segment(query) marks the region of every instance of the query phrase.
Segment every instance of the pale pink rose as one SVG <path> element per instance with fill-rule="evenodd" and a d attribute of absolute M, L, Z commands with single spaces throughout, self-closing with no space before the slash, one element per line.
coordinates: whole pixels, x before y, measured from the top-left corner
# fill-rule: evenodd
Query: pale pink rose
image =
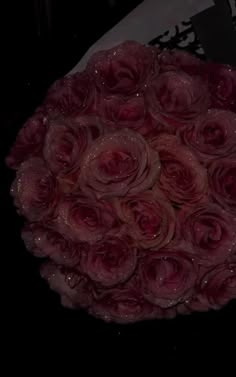
<path fill-rule="evenodd" d="M 124 130 L 106 134 L 105 136 L 98 138 L 86 152 L 81 165 L 81 176 L 80 181 L 82 191 L 87 195 L 94 195 L 98 198 L 117 196 L 122 196 L 126 194 L 133 194 L 141 192 L 152 187 L 157 180 L 159 175 L 160 169 L 159 157 L 157 152 L 150 148 L 142 136 L 130 130 L 124 129 Z"/>

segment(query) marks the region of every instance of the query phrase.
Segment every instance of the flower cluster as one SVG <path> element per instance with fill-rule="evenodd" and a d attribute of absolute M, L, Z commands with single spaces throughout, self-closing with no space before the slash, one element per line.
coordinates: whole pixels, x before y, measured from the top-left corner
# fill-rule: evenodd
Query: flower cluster
<path fill-rule="evenodd" d="M 41 273 L 53 290 L 60 294 L 62 304 L 71 308 L 83 308 L 95 316 L 105 320 L 124 323 L 153 318 L 171 318 L 178 314 L 220 308 L 236 296 L 236 70 L 228 66 L 205 63 L 185 52 L 173 51 L 161 51 L 129 41 L 109 50 L 96 53 L 90 60 L 85 71 L 61 78 L 49 90 L 45 100 L 20 131 L 7 158 L 7 165 L 17 171 L 11 191 L 18 212 L 27 220 L 21 235 L 27 247 L 36 257 L 43 258 Z"/>

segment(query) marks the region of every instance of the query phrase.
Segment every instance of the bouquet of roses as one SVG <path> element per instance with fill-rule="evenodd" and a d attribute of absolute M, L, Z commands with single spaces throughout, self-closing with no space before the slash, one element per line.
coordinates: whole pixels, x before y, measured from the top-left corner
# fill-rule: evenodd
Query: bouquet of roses
<path fill-rule="evenodd" d="M 220 308 L 236 296 L 236 70 L 228 66 L 204 62 L 185 52 L 175 51 L 162 51 L 130 41 L 93 55 L 84 71 L 60 79 L 49 90 L 45 100 L 20 131 L 7 159 L 8 166 L 17 170 L 11 191 L 18 211 L 26 220 L 22 236 L 29 251 L 43 259 L 41 273 L 53 290 L 60 294 L 62 304 L 71 308 L 84 308 L 90 313 L 105 320 L 124 323 L 153 318 L 171 318 L 175 315 Z"/>

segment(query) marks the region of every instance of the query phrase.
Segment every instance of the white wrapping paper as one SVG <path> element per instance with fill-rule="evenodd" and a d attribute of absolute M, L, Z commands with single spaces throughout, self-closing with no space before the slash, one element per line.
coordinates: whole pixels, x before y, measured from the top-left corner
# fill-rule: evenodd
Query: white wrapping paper
<path fill-rule="evenodd" d="M 90 56 L 97 51 L 110 48 L 115 45 L 125 40 L 135 40 L 142 43 L 147 43 L 151 40 L 167 30 L 172 26 L 177 24 L 182 21 L 188 19 L 192 16 L 214 5 L 213 0 L 144 0 L 143 2 L 111 29 L 104 35 L 93 45 L 89 49 L 83 57 L 73 69 L 70 73 L 74 73 L 84 69 Z"/>

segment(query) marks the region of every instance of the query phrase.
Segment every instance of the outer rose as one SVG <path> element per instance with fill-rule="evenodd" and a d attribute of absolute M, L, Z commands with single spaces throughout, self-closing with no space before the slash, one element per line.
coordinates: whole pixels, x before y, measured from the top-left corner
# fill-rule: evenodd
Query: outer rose
<path fill-rule="evenodd" d="M 135 93 L 144 87 L 144 84 L 147 83 L 154 72 L 158 72 L 158 65 L 154 61 L 154 51 L 152 48 L 143 46 L 135 42 L 125 42 L 109 50 L 95 53 L 88 64 L 88 69 L 93 75 L 95 79 L 96 85 L 102 93 L 116 95 L 130 95 Z"/>
<path fill-rule="evenodd" d="M 118 215 L 122 221 L 128 225 L 128 229 L 131 236 L 138 244 L 141 247 L 149 249 L 150 248 L 159 248 L 164 246 L 170 242 L 174 234 L 175 228 L 175 214 L 170 202 L 168 200 L 157 188 L 140 194 L 129 196 L 115 200 L 115 203 Z"/>
<path fill-rule="evenodd" d="M 16 178 L 12 186 L 11 193 L 14 198 L 15 204 L 19 209 L 21 214 L 31 221 L 36 221 L 41 220 L 50 215 L 54 209 L 55 206 L 58 199 L 58 195 L 57 184 L 55 178 L 46 166 L 43 160 L 39 158 L 32 158 L 21 164 L 21 165 L 17 173 Z"/>
<path fill-rule="evenodd" d="M 140 263 L 140 275 L 143 293 L 147 300 L 154 304 L 164 308 L 172 307 L 178 303 L 184 301 L 192 295 L 197 277 L 197 267 L 195 263 L 192 259 L 186 246 L 180 244 L 175 246 L 171 245 L 158 251 L 148 252 Z"/>
<path fill-rule="evenodd" d="M 234 215 L 236 215 L 236 159 L 224 158 L 221 159 L 215 160 L 208 166 L 208 174 L 211 191 L 211 195 L 215 201 L 225 209 Z"/>
<path fill-rule="evenodd" d="M 203 61 L 197 58 L 193 55 L 185 51 L 179 50 L 163 50 L 158 56 L 158 61 L 160 65 L 160 68 L 161 72 L 165 72 L 175 70 L 175 71 L 182 70 L 188 74 L 199 75 L 203 69 L 204 65 Z"/>
<path fill-rule="evenodd" d="M 204 276 L 202 280 L 201 287 L 201 300 L 206 303 L 209 307 L 215 309 L 219 309 L 226 304 L 231 300 L 236 298 L 236 263 L 225 263 L 227 264 L 222 264 L 213 269 Z"/>
<path fill-rule="evenodd" d="M 22 232 L 22 237 L 28 250 L 38 257 L 47 257 L 54 261 L 55 263 L 69 267 L 78 268 L 80 260 L 80 257 L 82 250 L 86 250 L 86 245 L 81 243 L 74 243 L 65 239 L 58 233 L 37 223 L 32 223 L 25 226 Z"/>
<path fill-rule="evenodd" d="M 42 148 L 45 136 L 47 129 L 48 118 L 43 108 L 32 116 L 25 124 L 18 134 L 15 142 L 11 149 L 9 154 L 6 159 L 6 162 L 9 167 L 15 169 L 19 167 L 21 163 L 31 157 L 36 155 L 40 153 Z"/>
<path fill-rule="evenodd" d="M 166 195 L 174 204 L 181 205 L 187 203 L 194 204 L 203 200 L 207 192 L 208 185 L 207 178 L 207 172 L 205 168 L 201 166 L 195 155 L 187 148 L 182 145 L 178 140 L 176 136 L 163 134 L 158 136 L 150 141 L 152 148 L 159 152 L 161 165 L 160 188 L 164 191 Z"/>
<path fill-rule="evenodd" d="M 95 92 L 91 77 L 85 72 L 80 73 L 80 72 L 71 76 L 67 76 L 55 82 L 49 90 L 45 101 L 45 105 L 49 112 L 58 116 L 58 114 L 69 117 L 76 116 L 80 114 L 84 114 L 92 111 L 94 106 L 95 98 Z"/>
<path fill-rule="evenodd" d="M 93 297 L 94 289 L 91 281 L 84 276 L 80 274 L 70 270 L 68 270 L 51 262 L 44 264 L 41 268 L 41 276 L 47 281 L 51 288 L 53 290 L 60 294 L 61 300 L 62 305 L 72 308 L 87 308 L 91 305 L 93 301 Z"/>
<path fill-rule="evenodd" d="M 107 322 L 130 323 L 147 319 L 156 318 L 157 309 L 150 303 L 146 301 L 137 287 L 137 283 L 135 278 L 130 280 L 128 284 L 118 287 L 116 287 L 103 295 L 95 302 L 93 307 L 91 307 L 90 312 L 97 317 L 101 318 Z"/>
<path fill-rule="evenodd" d="M 125 281 L 131 276 L 135 269 L 137 261 L 137 250 L 129 238 L 121 237 L 107 237 L 101 241 L 91 246 L 88 251 L 83 253 L 81 263 L 83 272 L 84 272 L 94 281 L 108 287 L 112 286 Z"/>
<path fill-rule="evenodd" d="M 206 162 L 211 159 L 227 156 L 231 153 L 236 152 L 236 114 L 229 111 L 212 109 L 195 121 L 195 123 L 186 127 L 180 131 L 181 138 L 185 144 L 192 148 L 202 162 Z"/>
<path fill-rule="evenodd" d="M 229 66 L 211 63 L 205 66 L 206 76 L 209 82 L 210 91 L 211 95 L 211 103 L 212 107 L 221 108 L 231 110 L 235 112 L 236 110 L 236 70 Z"/>
<path fill-rule="evenodd" d="M 160 168 L 159 157 L 157 152 L 150 148 L 142 136 L 129 130 L 124 130 L 111 133 L 97 139 L 92 146 L 86 153 L 82 162 L 81 171 L 81 189 L 86 194 L 95 195 L 99 198 L 117 196 L 123 196 L 128 193 L 133 194 L 141 192 L 152 187 L 158 178 Z"/>
<path fill-rule="evenodd" d="M 194 253 L 201 259 L 201 263 L 208 265 L 215 265 L 225 261 L 231 254 L 236 242 L 236 222 L 229 214 L 222 210 L 222 208 L 216 204 L 209 204 L 207 205 L 190 208 L 186 206 L 182 208 L 178 215 L 178 225 L 179 237 L 192 245 Z"/>

